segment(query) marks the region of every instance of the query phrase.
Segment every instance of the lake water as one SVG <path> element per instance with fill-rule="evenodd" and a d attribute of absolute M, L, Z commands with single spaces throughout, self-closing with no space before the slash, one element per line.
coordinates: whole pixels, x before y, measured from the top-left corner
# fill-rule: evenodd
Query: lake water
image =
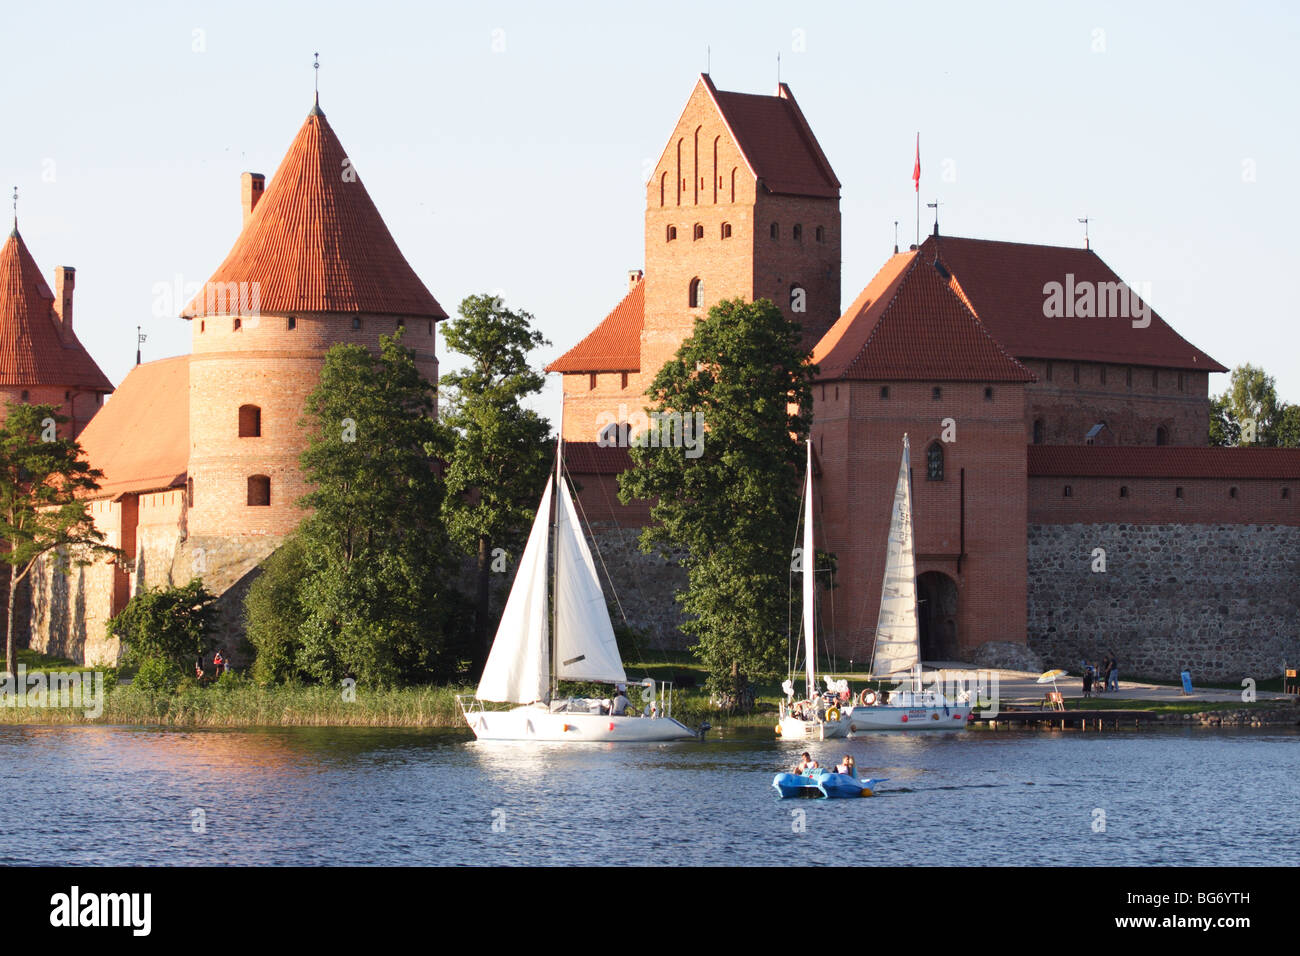
<path fill-rule="evenodd" d="M 0 864 L 419 864 L 798 864 L 813 863 L 1221 865 L 1293 862 L 1300 773 L 1300 735 L 1290 729 L 1057 732 L 978 731 L 877 737 L 799 746 L 779 742 L 763 731 L 690 743 L 539 748 L 475 742 L 461 732 L 339 728 L 187 731 L 96 726 L 88 727 L 0 727 L 0 831 Z M 791 765 L 805 746 L 825 765 L 851 752 L 864 776 L 890 777 L 874 800 L 780 800 L 770 784 L 774 773 Z"/>

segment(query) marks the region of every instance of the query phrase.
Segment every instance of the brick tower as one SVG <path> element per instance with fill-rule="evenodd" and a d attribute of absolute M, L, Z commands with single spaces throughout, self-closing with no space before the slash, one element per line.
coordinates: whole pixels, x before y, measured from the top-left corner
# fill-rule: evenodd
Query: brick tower
<path fill-rule="evenodd" d="M 404 327 L 403 343 L 415 350 L 422 375 L 436 383 L 435 323 L 447 315 L 403 257 L 318 103 L 311 111 L 268 186 L 260 174 L 244 173 L 241 184 L 244 226 L 231 252 L 182 314 L 191 321 L 193 347 L 189 365 L 188 534 L 194 539 L 268 536 L 276 540 L 296 527 L 304 515 L 296 502 L 307 490 L 297 464 L 306 439 L 299 425 L 308 395 L 316 387 L 326 351 L 336 343 L 356 343 L 377 349 L 380 336 Z"/>

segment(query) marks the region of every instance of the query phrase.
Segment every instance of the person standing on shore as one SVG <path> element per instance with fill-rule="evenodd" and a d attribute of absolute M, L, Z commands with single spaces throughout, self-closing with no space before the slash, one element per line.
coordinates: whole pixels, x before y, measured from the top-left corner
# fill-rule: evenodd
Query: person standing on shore
<path fill-rule="evenodd" d="M 1118 662 L 1116 657 L 1112 651 L 1109 660 L 1108 682 L 1107 689 L 1118 692 Z"/>
<path fill-rule="evenodd" d="M 1087 698 L 1091 697 L 1092 690 L 1094 679 L 1094 667 L 1089 663 L 1083 661 L 1083 696 Z"/>
<path fill-rule="evenodd" d="M 1109 656 L 1103 657 L 1095 678 L 1097 693 L 1103 693 L 1106 689 L 1106 679 L 1109 672 L 1110 664 L 1110 660 Z"/>

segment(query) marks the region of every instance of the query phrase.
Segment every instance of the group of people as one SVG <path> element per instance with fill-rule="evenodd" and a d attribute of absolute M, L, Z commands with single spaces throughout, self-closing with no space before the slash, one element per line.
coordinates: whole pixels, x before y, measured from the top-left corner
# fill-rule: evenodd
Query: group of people
<path fill-rule="evenodd" d="M 1102 660 L 1100 666 L 1087 661 L 1082 662 L 1083 674 L 1083 697 L 1090 697 L 1095 689 L 1099 694 L 1108 691 L 1118 691 L 1118 661 L 1114 653 L 1110 652 Z"/>
<path fill-rule="evenodd" d="M 223 648 L 219 648 L 214 654 L 213 663 L 213 680 L 219 679 L 222 674 L 230 670 L 230 660 L 225 656 Z M 204 662 L 204 656 L 200 655 L 195 662 L 195 675 L 197 680 L 202 681 L 207 677 L 207 671 Z"/>
<path fill-rule="evenodd" d="M 807 776 L 820 767 L 819 763 L 810 757 L 809 752 L 803 752 L 799 761 L 791 771 L 796 775 Z M 855 761 L 852 755 L 845 754 L 840 763 L 835 766 L 834 772 L 856 778 L 857 774 Z"/>

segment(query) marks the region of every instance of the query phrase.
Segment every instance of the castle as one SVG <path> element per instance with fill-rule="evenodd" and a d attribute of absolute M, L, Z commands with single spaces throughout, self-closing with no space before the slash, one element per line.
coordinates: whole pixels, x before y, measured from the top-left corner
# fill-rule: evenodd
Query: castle
<path fill-rule="evenodd" d="M 788 85 L 769 96 L 722 91 L 701 75 L 646 185 L 643 267 L 629 273 L 627 293 L 593 331 L 547 367 L 563 376 L 565 455 L 611 579 L 634 626 L 668 645 L 680 640 L 673 591 L 685 582 L 675 563 L 635 548 L 649 507 L 617 503 L 617 475 L 629 465 L 624 424 L 643 407 L 646 385 L 712 305 L 723 298 L 769 299 L 800 325 L 817 371 L 813 412 L 819 548 L 837 556 L 836 588 L 821 596 L 822 645 L 844 661 L 870 659 L 891 497 L 904 432 L 913 450 L 918 583 L 925 659 L 994 663 L 1033 659 L 1060 666 L 1114 651 L 1128 673 L 1171 673 L 1187 665 L 1200 677 L 1268 676 L 1300 657 L 1300 612 L 1293 584 L 1300 566 L 1300 449 L 1207 448 L 1209 374 L 1226 369 L 1180 336 L 1091 250 L 934 235 L 890 257 L 847 309 L 841 309 L 840 183 Z M 112 660 L 119 651 L 102 626 L 141 587 L 201 576 L 222 598 L 226 627 L 237 630 L 243 594 L 256 566 L 300 520 L 299 417 L 328 347 L 339 341 L 367 344 L 403 325 L 427 378 L 436 382 L 435 325 L 446 314 L 402 257 L 319 107 L 313 109 L 269 185 L 258 174 L 243 174 L 244 227 L 228 257 L 183 314 L 192 325 L 192 354 L 137 366 L 80 434 L 89 459 L 106 474 L 92 508 L 97 524 L 127 559 L 59 573 L 52 558 L 32 587 L 31 645 L 87 661 Z M 56 300 L 12 237 L 5 250 L 0 322 L 42 321 L 41 353 L 72 352 L 70 273 Z M 57 375 L 9 371 L 40 366 L 0 357 L 6 387 L 38 399 L 38 387 L 81 393 Z M 84 410 L 108 391 L 101 377 L 78 375 Z"/>

